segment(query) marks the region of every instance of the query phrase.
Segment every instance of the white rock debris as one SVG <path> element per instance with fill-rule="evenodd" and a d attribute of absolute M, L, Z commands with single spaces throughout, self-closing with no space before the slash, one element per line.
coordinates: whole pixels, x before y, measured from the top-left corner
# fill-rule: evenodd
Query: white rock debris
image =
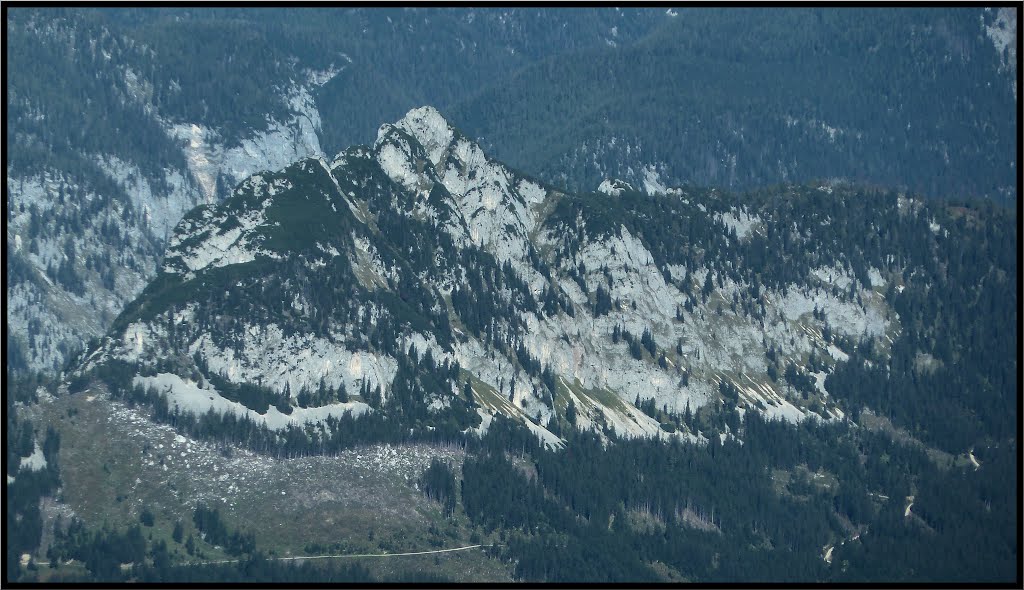
<path fill-rule="evenodd" d="M 737 212 L 731 211 L 725 213 L 716 215 L 716 219 L 731 229 L 735 230 L 737 237 L 742 240 L 751 234 L 751 232 L 763 222 L 758 215 L 751 215 L 745 212 Z"/>
<path fill-rule="evenodd" d="M 321 422 L 329 416 L 339 417 L 346 414 L 357 416 L 369 410 L 369 406 L 361 402 L 334 403 L 316 408 L 304 408 L 294 407 L 290 414 L 284 414 L 271 405 L 265 414 L 261 414 L 237 402 L 228 400 L 220 395 L 212 385 L 208 383 L 202 388 L 190 380 L 184 380 L 175 374 L 161 373 L 154 376 L 144 377 L 136 376 L 132 383 L 147 388 L 151 387 L 167 398 L 169 408 L 185 413 L 190 413 L 198 417 L 210 411 L 220 415 L 229 414 L 247 418 L 257 424 L 264 424 L 272 430 L 280 430 L 291 424 L 300 426 L 309 423 Z M 179 442 L 186 442 L 183 436 Z"/>
<path fill-rule="evenodd" d="M 321 125 L 320 115 L 308 90 L 303 87 L 293 87 L 287 94 L 285 99 L 292 113 L 290 119 L 283 122 L 268 118 L 266 130 L 254 133 L 235 146 L 226 146 L 217 131 L 196 123 L 165 123 L 165 130 L 169 136 L 185 143 L 184 150 L 192 176 L 200 186 L 208 204 L 218 200 L 217 185 L 221 177 L 230 187 L 259 171 L 277 171 L 302 158 L 323 156 L 317 133 Z"/>
<path fill-rule="evenodd" d="M 365 382 L 372 389 L 380 386 L 384 400 L 397 371 L 397 362 L 390 356 L 363 351 L 351 351 L 338 344 L 307 334 L 295 334 L 286 336 L 280 327 L 274 324 L 264 326 L 249 324 L 244 330 L 245 337 L 237 354 L 233 348 L 219 348 L 208 334 L 203 334 L 188 347 L 190 355 L 198 352 L 205 358 L 210 370 L 232 382 L 257 382 L 279 393 L 290 391 L 294 397 L 304 388 L 310 391 L 316 391 L 322 378 L 327 386 L 336 389 L 344 385 L 349 395 L 358 394 Z"/>
<path fill-rule="evenodd" d="M 39 471 L 46 468 L 47 462 L 43 454 L 42 448 L 39 445 L 37 441 L 34 446 L 33 451 L 28 457 L 21 457 L 19 467 L 22 469 L 34 471 Z"/>
<path fill-rule="evenodd" d="M 644 174 L 643 183 L 645 191 L 650 195 L 665 194 L 667 191 L 667 187 L 661 182 L 660 173 L 656 170 L 654 166 L 650 165 L 644 169 Z"/>
<path fill-rule="evenodd" d="M 616 179 L 605 179 L 600 184 L 597 189 L 598 192 L 612 196 L 618 196 L 625 191 L 633 191 L 635 190 L 633 186 L 627 182 Z"/>

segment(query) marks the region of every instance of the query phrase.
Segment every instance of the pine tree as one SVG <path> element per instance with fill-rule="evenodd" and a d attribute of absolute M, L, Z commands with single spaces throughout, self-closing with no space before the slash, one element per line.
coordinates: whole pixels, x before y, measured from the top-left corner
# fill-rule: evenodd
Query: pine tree
<path fill-rule="evenodd" d="M 653 336 L 649 329 L 650 328 L 645 328 L 644 332 L 641 337 L 640 341 L 642 346 L 647 350 L 652 357 L 656 354 L 656 344 L 654 340 Z"/>
<path fill-rule="evenodd" d="M 706 303 L 707 298 L 714 290 L 714 284 L 712 276 L 713 273 L 709 270 L 706 275 L 705 281 L 701 292 L 704 300 Z"/>

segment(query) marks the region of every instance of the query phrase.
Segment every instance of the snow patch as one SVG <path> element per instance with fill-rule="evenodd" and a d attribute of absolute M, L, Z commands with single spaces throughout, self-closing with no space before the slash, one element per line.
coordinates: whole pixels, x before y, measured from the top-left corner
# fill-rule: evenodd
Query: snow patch
<path fill-rule="evenodd" d="M 878 288 L 887 286 L 887 281 L 882 277 L 881 273 L 878 269 L 874 267 L 870 267 L 868 271 L 868 277 L 870 281 L 872 288 Z"/>

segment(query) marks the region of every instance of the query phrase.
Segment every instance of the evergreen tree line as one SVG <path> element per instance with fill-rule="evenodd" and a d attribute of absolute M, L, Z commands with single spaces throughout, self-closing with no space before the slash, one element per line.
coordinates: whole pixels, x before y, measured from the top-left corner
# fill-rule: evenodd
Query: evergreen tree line
<path fill-rule="evenodd" d="M 503 531 L 508 545 L 491 551 L 496 558 L 514 561 L 516 576 L 527 581 L 632 581 L 656 579 L 650 564 L 659 560 L 688 579 L 707 581 L 771 580 L 780 581 L 921 581 L 1013 579 L 1015 547 L 1012 526 L 1000 518 L 1016 515 L 1016 489 L 996 483 L 1014 470 L 1015 446 L 993 449 L 988 472 L 938 465 L 922 451 L 890 440 L 886 434 L 852 430 L 844 425 L 804 423 L 796 427 L 748 413 L 738 427 L 744 444 L 711 437 L 707 446 L 640 440 L 615 440 L 605 446 L 593 433 L 571 433 L 565 450 L 546 450 L 535 440 L 516 443 L 506 421 L 496 418 L 479 451 L 468 455 L 463 467 L 462 502 L 473 523 Z M 823 470 L 835 476 L 836 485 L 822 485 L 797 477 L 781 492 L 773 480 L 775 469 L 798 473 L 804 468 L 813 473 Z M 904 496 L 917 491 L 914 518 L 903 517 Z M 822 547 L 835 543 L 832 566 L 822 561 Z M 858 541 L 837 542 L 851 537 L 850 522 L 861 534 Z M 528 476 L 522 461 L 536 469 L 536 477 Z"/>

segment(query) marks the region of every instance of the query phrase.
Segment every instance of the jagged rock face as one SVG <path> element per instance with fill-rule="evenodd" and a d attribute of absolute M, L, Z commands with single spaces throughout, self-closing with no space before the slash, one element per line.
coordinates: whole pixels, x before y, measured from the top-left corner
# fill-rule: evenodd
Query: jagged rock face
<path fill-rule="evenodd" d="M 224 204 L 193 209 L 174 230 L 160 275 L 123 313 L 106 339 L 83 360 L 84 370 L 122 359 L 139 368 L 138 383 L 162 385 L 171 404 L 197 412 L 233 411 L 211 383 L 257 383 L 287 398 L 324 385 L 353 393 L 352 401 L 307 408 L 286 418 L 260 414 L 268 426 L 316 421 L 332 413 L 387 411 L 404 357 L 429 353 L 438 365 L 458 366 L 458 375 L 425 396 L 431 412 L 442 414 L 462 402 L 462 385 L 470 380 L 485 428 L 494 413 L 510 414 L 553 445 L 559 438 L 546 428 L 572 402 L 578 410 L 577 426 L 624 436 L 703 437 L 697 431 L 668 433 L 633 403 L 653 400 L 656 408 L 678 413 L 716 405 L 729 396 L 739 408 L 789 420 L 842 418 L 823 386 L 826 374 L 852 343 L 867 342 L 884 351 L 900 324 L 882 295 L 885 268 L 858 273 L 840 257 L 812 253 L 793 280 L 754 281 L 765 268 L 751 253 L 767 233 L 782 231 L 814 252 L 814 240 L 829 240 L 828 220 L 815 213 L 798 220 L 749 209 L 714 192 L 688 194 L 678 188 L 648 197 L 620 183 L 616 195 L 567 196 L 490 159 L 431 107 L 423 107 L 382 128 L 373 147 L 353 147 L 328 162 L 321 158 L 303 159 L 277 173 L 259 173 L 243 181 Z M 769 365 L 805 367 L 812 356 L 811 395 L 781 377 L 768 377 Z M 379 389 L 380 401 L 368 407 L 368 391 Z M 812 192 L 822 198 L 840 198 L 822 188 Z M 745 255 L 725 257 L 727 247 Z M 671 231 L 685 226 L 693 236 Z M 199 394 L 196 373 L 206 385 Z"/>
<path fill-rule="evenodd" d="M 434 108 L 424 107 L 412 111 L 395 126 L 386 125 L 381 128 L 376 145 L 382 169 L 395 181 L 405 185 L 411 168 L 405 163 L 415 161 L 415 183 L 441 184 L 451 197 L 446 203 L 453 206 L 451 213 L 457 221 L 450 226 L 453 239 L 467 241 L 493 255 L 499 264 L 507 262 L 513 264 L 524 278 L 536 274 L 520 263 L 527 259 L 531 234 L 539 223 L 539 209 L 549 192 L 541 184 L 514 174 L 502 165 L 489 159 L 478 146 L 453 129 Z M 389 139 L 395 128 L 405 131 L 414 142 L 422 146 L 426 160 L 410 158 L 400 159 L 397 165 L 388 157 L 396 151 Z"/>

